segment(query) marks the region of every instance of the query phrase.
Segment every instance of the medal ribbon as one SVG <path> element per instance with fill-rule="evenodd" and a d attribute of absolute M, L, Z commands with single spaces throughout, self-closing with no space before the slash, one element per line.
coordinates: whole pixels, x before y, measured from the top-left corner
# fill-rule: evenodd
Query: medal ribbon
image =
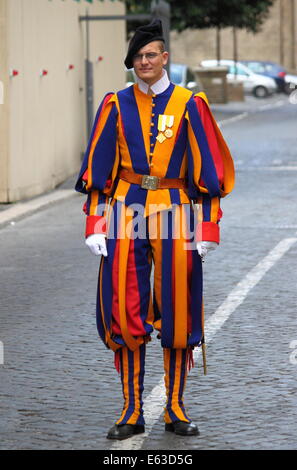
<path fill-rule="evenodd" d="M 158 120 L 158 130 L 162 132 L 166 129 L 166 127 L 173 127 L 174 117 L 173 115 L 159 115 Z"/>

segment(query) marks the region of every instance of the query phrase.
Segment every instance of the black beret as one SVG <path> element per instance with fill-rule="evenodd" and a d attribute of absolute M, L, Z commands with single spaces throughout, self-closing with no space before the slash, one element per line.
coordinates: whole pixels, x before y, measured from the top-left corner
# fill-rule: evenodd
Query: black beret
<path fill-rule="evenodd" d="M 124 62 L 128 70 L 133 67 L 133 56 L 143 47 L 149 43 L 153 41 L 161 41 L 165 42 L 163 35 L 162 22 L 158 19 L 154 19 L 152 22 L 146 25 L 138 27 L 135 32 L 129 43 L 127 55 Z"/>

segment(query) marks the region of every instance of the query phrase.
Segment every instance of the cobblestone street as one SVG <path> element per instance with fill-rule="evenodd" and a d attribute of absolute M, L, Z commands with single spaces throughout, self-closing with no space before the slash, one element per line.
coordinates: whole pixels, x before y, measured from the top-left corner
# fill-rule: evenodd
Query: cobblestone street
<path fill-rule="evenodd" d="M 208 375 L 203 375 L 200 356 L 188 377 L 185 399 L 186 409 L 200 430 L 200 435 L 186 439 L 164 431 L 163 415 L 157 411 L 145 436 L 131 438 L 120 444 L 106 440 L 106 433 L 121 413 L 122 395 L 120 379 L 113 365 L 113 355 L 99 340 L 96 328 L 95 309 L 98 259 L 90 254 L 84 243 L 83 197 L 75 195 L 0 229 L 1 285 L 0 340 L 3 344 L 4 362 L 0 367 L 1 449 L 112 449 L 119 448 L 183 450 L 210 449 L 297 449 L 297 264 L 296 178 L 297 174 L 296 136 L 296 107 L 283 96 L 266 102 L 271 105 L 254 112 L 256 99 L 225 109 L 213 106 L 237 167 L 235 191 L 222 202 L 221 245 L 215 252 L 209 253 L 204 264 L 205 315 L 209 321 L 234 288 L 269 254 L 271 263 L 263 275 L 252 274 L 253 285 L 245 290 L 239 286 L 242 301 L 208 342 L 208 332 L 206 328 Z M 162 350 L 155 334 L 147 349 L 144 401 L 146 409 L 163 375 Z M 228 121 L 228 112 L 232 118 L 246 112 L 243 118 Z"/>

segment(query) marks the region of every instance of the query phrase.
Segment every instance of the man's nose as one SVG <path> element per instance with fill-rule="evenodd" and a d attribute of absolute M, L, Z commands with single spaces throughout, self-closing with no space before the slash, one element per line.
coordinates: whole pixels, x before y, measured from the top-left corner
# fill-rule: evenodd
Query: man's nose
<path fill-rule="evenodd" d="M 143 54 L 142 57 L 141 61 L 142 65 L 144 62 L 145 64 L 148 63 L 148 59 L 146 58 L 146 54 Z"/>

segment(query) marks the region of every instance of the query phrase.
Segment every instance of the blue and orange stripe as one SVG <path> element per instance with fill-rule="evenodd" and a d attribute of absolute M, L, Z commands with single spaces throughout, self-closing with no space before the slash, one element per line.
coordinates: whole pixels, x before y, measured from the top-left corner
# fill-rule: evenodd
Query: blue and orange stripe
<path fill-rule="evenodd" d="M 162 330 L 161 343 L 163 347 L 174 348 L 186 348 L 189 344 L 193 345 L 193 341 L 195 337 L 195 345 L 199 344 L 203 335 L 202 326 L 202 290 L 198 288 L 198 292 L 192 291 L 197 288 L 197 283 L 202 285 L 199 279 L 193 282 L 193 265 L 197 263 L 201 267 L 201 260 L 196 250 L 189 249 L 189 244 L 193 241 L 189 234 L 194 232 L 194 215 L 192 209 L 188 214 L 184 206 L 175 206 L 173 211 L 165 212 L 156 214 L 158 237 L 150 240 L 154 261 L 154 306 L 157 318 L 154 323 L 155 328 Z M 196 273 L 202 275 L 202 270 L 197 268 Z M 164 226 L 167 231 L 162 233 Z M 195 320 L 191 318 L 195 314 Z"/>
<path fill-rule="evenodd" d="M 107 93 L 100 104 L 96 114 L 81 168 L 75 188 L 77 191 L 85 193 L 93 189 L 99 189 L 103 190 L 115 161 L 116 151 L 116 132 L 117 109 L 113 101 L 114 93 Z M 106 151 L 108 152 L 108 164 L 106 167 Z M 87 175 L 87 183 L 85 186 L 84 175 Z M 98 180 L 98 172 L 100 170 L 100 177 Z M 101 153 L 104 148 L 105 143 L 105 152 Z M 110 144 L 106 148 L 106 143 Z M 95 178 L 92 177 L 95 172 Z"/>
<path fill-rule="evenodd" d="M 103 266 L 99 274 L 101 289 L 105 293 L 103 300 L 99 301 L 100 296 L 98 291 L 97 311 L 98 331 L 106 345 L 114 349 L 114 342 L 127 345 L 132 350 L 136 350 L 139 346 L 153 330 L 153 309 L 150 288 L 151 257 L 147 258 L 146 253 L 143 249 L 143 240 L 138 238 L 134 240 L 126 230 L 128 224 L 132 221 L 133 215 L 124 205 L 114 199 L 108 216 L 107 243 L 108 257 L 100 260 Z"/>
<path fill-rule="evenodd" d="M 124 404 L 122 413 L 116 424 L 121 424 L 144 425 L 143 408 L 143 404 L 142 395 L 144 387 L 145 361 L 145 355 L 146 345 L 142 344 L 139 348 L 134 351 L 131 351 L 126 347 L 121 348 L 118 353 L 120 356 L 120 365 L 122 388 L 124 400 Z"/>
<path fill-rule="evenodd" d="M 165 372 L 164 381 L 165 379 L 166 396 L 167 398 L 164 417 L 165 423 L 172 423 L 177 421 L 192 422 L 187 415 L 183 401 L 183 395 L 186 383 L 187 375 L 187 349 L 173 349 L 163 348 L 164 368 Z"/>
<path fill-rule="evenodd" d="M 134 91 L 134 87 L 130 87 L 117 93 L 122 125 L 124 132 L 126 144 L 128 149 L 134 172 L 139 173 L 148 174 L 149 170 L 146 147 L 142 127 L 144 125 L 141 121 L 139 110 Z M 148 110 L 150 105 L 148 101 L 147 102 Z M 148 112 L 146 114 L 144 109 L 143 115 L 146 116 Z M 146 103 L 142 103 L 143 107 Z"/>
<path fill-rule="evenodd" d="M 189 141 L 192 148 L 193 159 L 194 163 L 194 173 L 192 176 L 194 179 L 194 183 L 201 191 L 201 186 L 205 186 L 211 197 L 218 196 L 220 195 L 221 184 L 213 156 L 210 151 L 206 135 L 205 130 L 202 124 L 200 115 L 198 111 L 196 103 L 194 99 L 188 101 L 188 104 L 190 135 Z"/>

